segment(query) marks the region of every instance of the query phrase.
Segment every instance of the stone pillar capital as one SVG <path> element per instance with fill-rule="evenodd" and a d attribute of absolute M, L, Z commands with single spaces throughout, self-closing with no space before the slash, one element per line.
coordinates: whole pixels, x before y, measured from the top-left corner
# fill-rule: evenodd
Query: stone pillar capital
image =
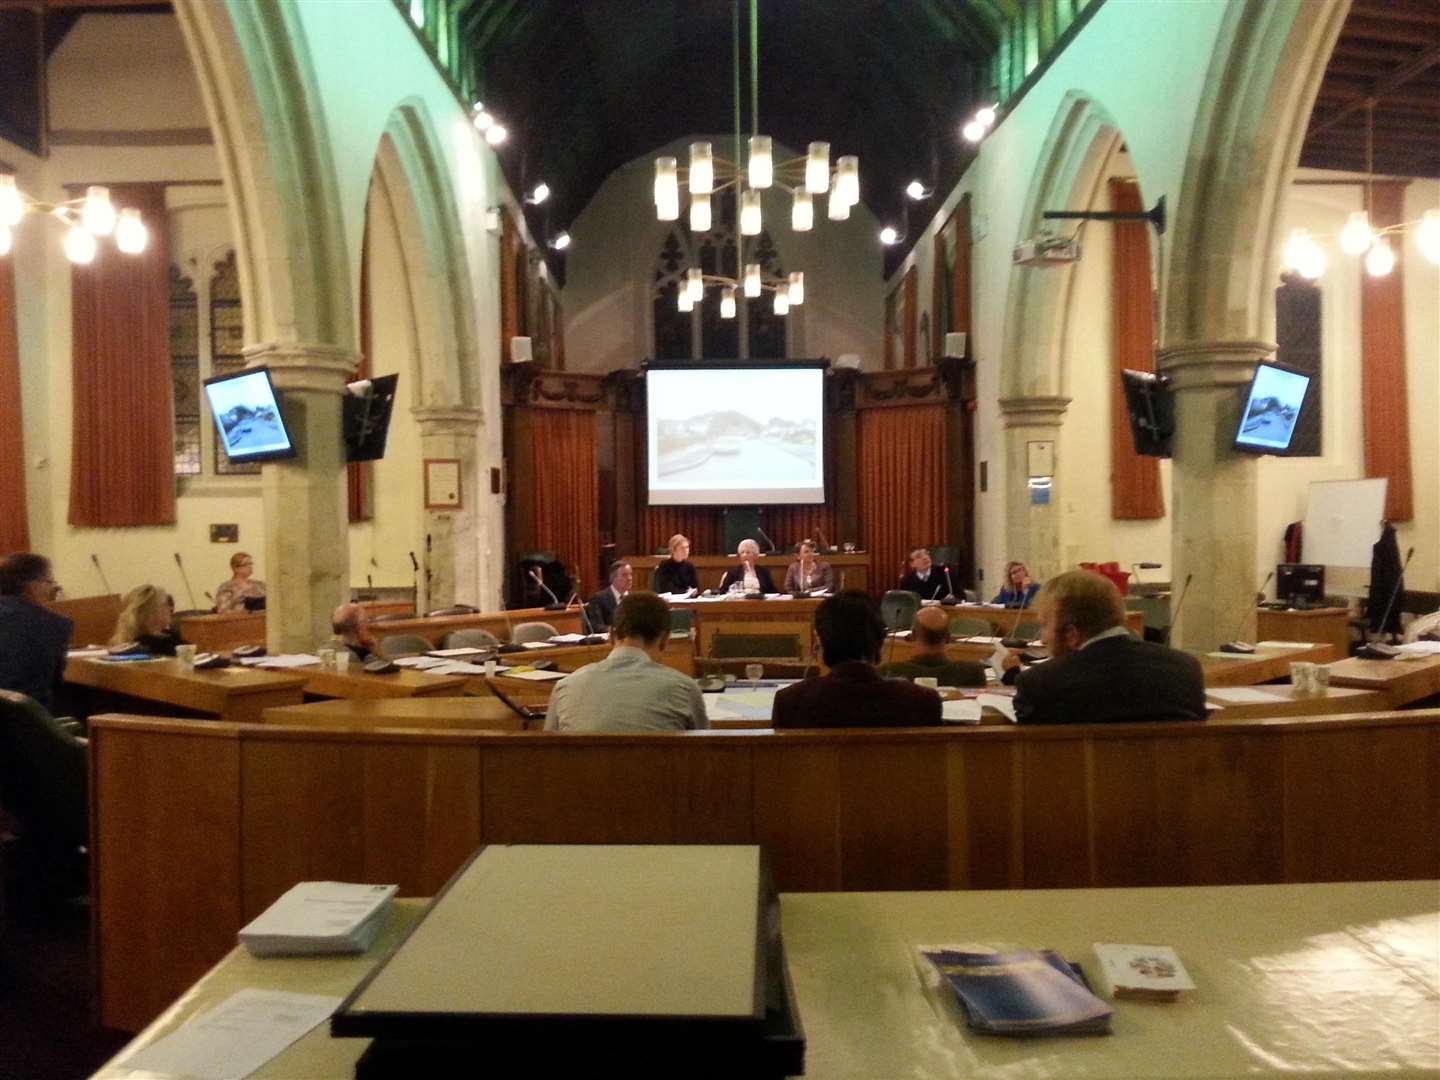
<path fill-rule="evenodd" d="M 1244 385 L 1252 378 L 1256 363 L 1272 358 L 1278 347 L 1275 343 L 1262 340 L 1219 340 L 1191 342 L 1163 347 L 1157 351 L 1157 371 L 1170 377 L 1172 388 L 1178 391 Z"/>
<path fill-rule="evenodd" d="M 265 366 L 270 369 L 277 389 L 342 394 L 348 382 L 352 380 L 361 360 L 360 355 L 350 349 L 335 345 L 297 342 L 269 342 L 247 346 L 241 351 L 249 367 Z"/>
<path fill-rule="evenodd" d="M 484 418 L 483 411 L 478 408 L 463 406 L 418 406 L 410 409 L 420 428 L 421 435 L 450 435 L 468 438 L 476 438 Z"/>
<path fill-rule="evenodd" d="M 1004 420 L 1004 426 L 1008 428 L 1023 427 L 1059 427 L 1072 399 L 1058 395 L 1032 395 L 1001 398 L 998 403 Z"/>

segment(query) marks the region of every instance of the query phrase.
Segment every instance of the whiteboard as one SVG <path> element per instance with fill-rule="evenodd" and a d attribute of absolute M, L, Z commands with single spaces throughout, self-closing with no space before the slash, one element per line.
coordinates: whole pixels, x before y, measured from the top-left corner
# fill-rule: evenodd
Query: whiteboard
<path fill-rule="evenodd" d="M 1331 566 L 1368 568 L 1372 560 L 1372 546 L 1379 539 L 1387 491 L 1387 479 L 1377 479 L 1310 482 L 1303 531 L 1303 562 Z"/>

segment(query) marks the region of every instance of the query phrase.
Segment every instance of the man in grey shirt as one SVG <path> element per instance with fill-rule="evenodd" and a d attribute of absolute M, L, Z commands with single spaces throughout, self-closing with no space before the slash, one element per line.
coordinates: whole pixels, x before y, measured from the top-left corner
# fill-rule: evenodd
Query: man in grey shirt
<path fill-rule="evenodd" d="M 547 711 L 545 730 L 580 732 L 646 732 L 709 728 L 709 723 L 700 691 L 693 680 L 659 661 L 669 637 L 670 613 L 667 603 L 650 591 L 627 592 L 617 609 L 611 628 L 612 650 L 606 660 L 586 666 L 556 682 Z"/>

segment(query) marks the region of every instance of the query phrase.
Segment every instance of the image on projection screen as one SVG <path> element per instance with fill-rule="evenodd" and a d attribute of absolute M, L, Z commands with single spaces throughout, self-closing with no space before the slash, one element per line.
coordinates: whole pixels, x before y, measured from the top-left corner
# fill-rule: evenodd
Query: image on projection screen
<path fill-rule="evenodd" d="M 823 503 L 823 368 L 747 368 L 651 369 L 647 374 L 648 493 L 651 505 Z"/>

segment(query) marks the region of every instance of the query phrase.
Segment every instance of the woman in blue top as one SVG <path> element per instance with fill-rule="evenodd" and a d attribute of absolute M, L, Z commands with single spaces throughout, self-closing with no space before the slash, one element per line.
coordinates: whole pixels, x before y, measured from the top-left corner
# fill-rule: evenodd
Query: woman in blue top
<path fill-rule="evenodd" d="M 993 604 L 1002 605 L 1006 607 L 1027 608 L 1031 606 L 1040 588 L 1039 584 L 1031 581 L 1024 563 L 1015 560 L 1007 564 L 1005 576 L 1006 583 L 992 601 Z"/>

